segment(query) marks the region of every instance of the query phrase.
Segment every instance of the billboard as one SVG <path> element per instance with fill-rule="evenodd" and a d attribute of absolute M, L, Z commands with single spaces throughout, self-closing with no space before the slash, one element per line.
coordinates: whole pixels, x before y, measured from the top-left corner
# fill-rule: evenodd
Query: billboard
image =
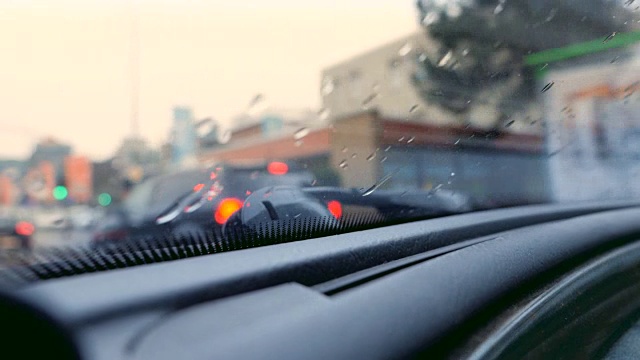
<path fill-rule="evenodd" d="M 90 160 L 86 157 L 82 156 L 69 156 L 64 159 L 64 165 L 65 185 L 67 188 L 69 198 L 76 203 L 88 203 L 92 198 L 93 190 L 92 167 Z"/>

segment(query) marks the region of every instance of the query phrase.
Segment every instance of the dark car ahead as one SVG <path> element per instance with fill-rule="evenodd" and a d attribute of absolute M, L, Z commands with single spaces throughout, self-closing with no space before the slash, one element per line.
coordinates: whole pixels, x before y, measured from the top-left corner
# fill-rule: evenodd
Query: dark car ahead
<path fill-rule="evenodd" d="M 206 234 L 221 227 L 231 215 L 241 207 L 246 197 L 256 190 L 269 186 L 283 185 L 302 187 L 310 186 L 314 177 L 308 172 L 282 162 L 271 162 L 265 165 L 244 167 L 224 165 L 206 169 L 186 170 L 149 179 L 134 188 L 122 205 L 111 209 L 96 227 L 93 239 L 94 245 L 125 240 L 173 235 L 173 236 Z"/>
<path fill-rule="evenodd" d="M 33 244 L 32 237 L 35 231 L 35 227 L 31 222 L 12 216 L 0 216 L 0 250 L 31 249 Z"/>

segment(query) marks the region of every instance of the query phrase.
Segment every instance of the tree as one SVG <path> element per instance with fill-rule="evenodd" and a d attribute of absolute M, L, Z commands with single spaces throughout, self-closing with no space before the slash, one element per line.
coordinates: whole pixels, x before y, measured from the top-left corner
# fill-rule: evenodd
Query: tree
<path fill-rule="evenodd" d="M 414 84 L 428 103 L 454 113 L 460 120 L 487 130 L 494 130 L 517 118 L 534 122 L 542 115 L 537 103 L 533 100 L 537 90 L 531 69 L 524 66 L 523 59 L 527 55 L 538 51 L 566 46 L 574 43 L 601 38 L 605 41 L 618 33 L 632 31 L 638 28 L 632 13 L 633 1 L 586 0 L 418 0 L 417 5 L 420 20 L 428 41 L 434 45 L 419 55 L 420 69 L 413 77 Z"/>

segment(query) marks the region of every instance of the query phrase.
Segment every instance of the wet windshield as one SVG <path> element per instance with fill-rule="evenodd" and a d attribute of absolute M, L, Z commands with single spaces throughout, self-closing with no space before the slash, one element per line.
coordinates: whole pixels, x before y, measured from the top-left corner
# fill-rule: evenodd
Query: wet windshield
<path fill-rule="evenodd" d="M 488 209 L 544 203 L 635 199 L 640 197 L 640 120 L 640 4 L 632 0 L 510 0 L 198 1 L 176 2 L 144 0 L 108 1 L 8 1 L 0 4 L 0 100 L 0 251 L 8 252 L 60 247 L 94 250 L 106 245 L 144 238 L 145 248 L 202 238 L 217 239 L 237 234 L 282 234 L 264 228 L 304 227 L 304 234 L 291 230 L 288 241 Z"/>

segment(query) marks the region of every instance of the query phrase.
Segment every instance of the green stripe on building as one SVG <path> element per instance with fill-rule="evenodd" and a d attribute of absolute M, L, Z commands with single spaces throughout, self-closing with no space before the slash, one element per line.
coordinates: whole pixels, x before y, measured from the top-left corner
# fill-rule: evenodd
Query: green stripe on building
<path fill-rule="evenodd" d="M 546 50 L 537 53 L 531 54 L 525 57 L 525 64 L 530 66 L 541 65 L 583 56 L 612 49 L 626 47 L 635 43 L 640 42 L 640 31 L 627 33 L 618 33 L 614 36 L 590 41 L 573 44 L 565 47 Z"/>

